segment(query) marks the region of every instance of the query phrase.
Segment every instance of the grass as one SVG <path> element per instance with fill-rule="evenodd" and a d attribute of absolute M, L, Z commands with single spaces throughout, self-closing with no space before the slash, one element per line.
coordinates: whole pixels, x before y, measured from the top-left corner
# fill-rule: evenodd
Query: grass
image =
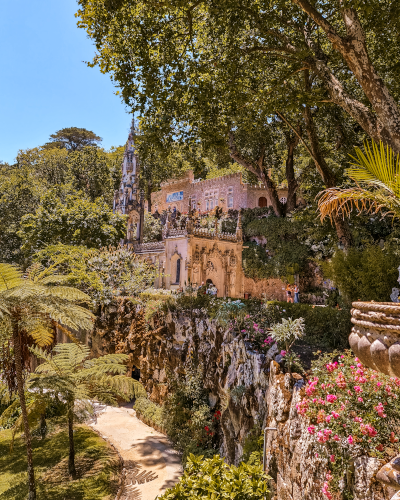
<path fill-rule="evenodd" d="M 36 475 L 37 493 L 38 500 L 110 500 L 114 498 L 118 488 L 118 480 L 120 473 L 120 467 L 118 455 L 106 442 L 87 426 L 77 426 L 74 432 L 75 436 L 76 464 L 78 479 L 72 480 L 68 474 L 68 436 L 66 430 L 57 430 L 43 440 L 37 438 L 33 438 L 33 456 Z M 11 431 L 3 429 L 0 433 L 0 500 L 24 500 L 27 495 L 27 468 L 25 443 L 21 435 L 16 438 L 13 452 L 10 454 Z"/>

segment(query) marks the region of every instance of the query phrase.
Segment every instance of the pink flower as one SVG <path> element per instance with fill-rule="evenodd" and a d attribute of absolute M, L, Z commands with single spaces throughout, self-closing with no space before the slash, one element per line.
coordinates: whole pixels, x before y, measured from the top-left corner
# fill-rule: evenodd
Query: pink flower
<path fill-rule="evenodd" d="M 315 426 L 311 425 L 312 426 L 309 426 L 307 430 L 308 430 L 309 433 L 313 435 L 314 433 L 315 435 Z"/>
<path fill-rule="evenodd" d="M 282 354 L 280 355 L 284 357 L 287 353 L 285 350 L 282 350 L 280 354 Z"/>
<path fill-rule="evenodd" d="M 338 435 L 336 433 L 333 437 L 334 440 L 338 442 L 339 440 L 340 442 L 340 439 Z"/>
<path fill-rule="evenodd" d="M 330 456 L 330 460 L 333 464 L 335 461 L 335 455 L 333 454 L 331 455 Z"/>
<path fill-rule="evenodd" d="M 332 419 L 331 415 L 327 415 L 325 419 L 327 423 L 330 423 L 331 417 Z"/>
<path fill-rule="evenodd" d="M 339 418 L 340 414 L 334 411 L 332 411 L 332 415 L 334 418 L 335 419 Z"/>
<path fill-rule="evenodd" d="M 382 383 L 381 382 L 377 382 L 377 387 L 381 387 L 382 385 Z"/>
<path fill-rule="evenodd" d="M 347 440 L 350 445 L 352 445 L 354 442 L 354 440 L 351 434 L 350 436 L 348 436 Z"/>
<path fill-rule="evenodd" d="M 374 408 L 377 412 L 380 418 L 386 418 L 387 415 L 384 412 L 384 408 L 381 402 L 376 406 Z"/>
<path fill-rule="evenodd" d="M 354 386 L 354 391 L 357 393 L 361 393 L 362 391 L 362 390 L 360 386 Z"/>
<path fill-rule="evenodd" d="M 326 400 L 331 403 L 335 402 L 337 400 L 337 396 L 332 394 L 329 394 L 326 396 Z"/>
<path fill-rule="evenodd" d="M 358 400 L 359 402 L 363 402 L 363 398 L 361 397 L 359 397 Z"/>

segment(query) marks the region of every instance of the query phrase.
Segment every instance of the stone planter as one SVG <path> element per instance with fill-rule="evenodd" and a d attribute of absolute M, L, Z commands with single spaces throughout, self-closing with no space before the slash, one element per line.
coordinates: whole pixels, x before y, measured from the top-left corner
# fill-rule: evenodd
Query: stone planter
<path fill-rule="evenodd" d="M 393 303 L 365 302 L 353 302 L 351 312 L 352 316 L 351 321 L 354 325 L 349 336 L 349 342 L 352 349 L 355 354 L 364 365 L 388 375 L 393 376 L 400 377 L 400 304 Z"/>

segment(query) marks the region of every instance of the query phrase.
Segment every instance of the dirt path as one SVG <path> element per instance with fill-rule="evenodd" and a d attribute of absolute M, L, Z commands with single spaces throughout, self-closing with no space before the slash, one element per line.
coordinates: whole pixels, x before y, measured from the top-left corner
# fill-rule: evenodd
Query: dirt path
<path fill-rule="evenodd" d="M 97 421 L 90 425 L 116 447 L 124 461 L 124 467 L 125 485 L 120 500 L 153 500 L 159 495 L 178 481 L 182 471 L 179 455 L 173 449 L 165 436 L 146 425 L 137 418 L 133 409 L 124 407 L 118 408 L 107 406 L 97 411 Z"/>

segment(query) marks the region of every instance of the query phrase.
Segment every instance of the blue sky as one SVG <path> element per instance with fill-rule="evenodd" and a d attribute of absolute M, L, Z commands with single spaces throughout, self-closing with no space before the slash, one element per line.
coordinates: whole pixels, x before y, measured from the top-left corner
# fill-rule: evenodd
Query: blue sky
<path fill-rule="evenodd" d="M 50 134 L 62 128 L 73 126 L 88 128 L 103 138 L 103 148 L 125 144 L 127 137 L 131 118 L 119 97 L 114 94 L 115 89 L 108 75 L 104 75 L 96 68 L 88 68 L 84 62 L 93 58 L 95 49 L 84 30 L 77 28 L 74 14 L 78 8 L 75 0 L 0 0 L 0 161 L 13 162 L 19 149 L 33 148 L 47 142 Z"/>

